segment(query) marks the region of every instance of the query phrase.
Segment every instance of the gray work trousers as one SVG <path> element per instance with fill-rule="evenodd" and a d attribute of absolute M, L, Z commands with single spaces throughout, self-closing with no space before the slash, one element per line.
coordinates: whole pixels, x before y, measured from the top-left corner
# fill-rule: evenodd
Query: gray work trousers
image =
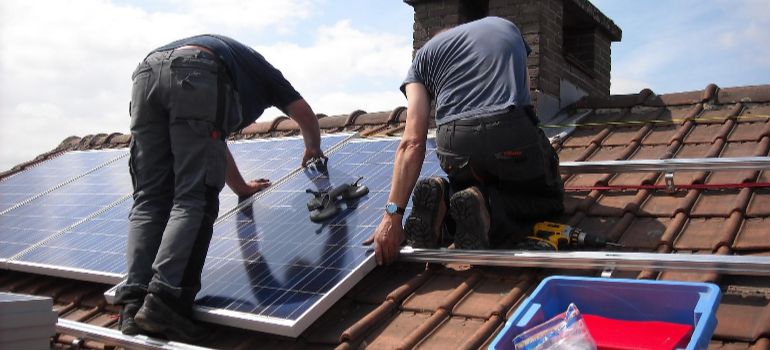
<path fill-rule="evenodd" d="M 232 88 L 227 73 L 216 58 L 208 53 L 193 49 L 184 49 L 153 53 L 142 62 L 133 74 L 133 86 L 130 108 L 132 137 L 129 164 L 134 190 L 133 195 L 134 203 L 130 213 L 127 252 L 128 274 L 126 284 L 117 291 L 116 299 L 119 304 L 141 303 L 147 293 L 153 293 L 178 312 L 189 315 L 196 295 L 201 287 L 201 274 L 219 207 L 218 196 L 224 185 L 227 162 L 225 136 L 228 116 L 240 112 L 236 93 Z"/>
<path fill-rule="evenodd" d="M 531 233 L 532 225 L 536 221 L 554 219 L 564 212 L 563 197 L 564 191 L 558 168 L 559 161 L 558 156 L 539 127 L 534 111 L 528 108 L 512 108 L 508 111 L 491 117 L 450 122 L 437 127 L 437 153 L 442 168 L 448 175 L 452 189 L 456 192 L 471 186 L 478 186 L 484 195 L 488 205 L 491 222 L 489 236 L 491 245 L 514 243 Z"/>

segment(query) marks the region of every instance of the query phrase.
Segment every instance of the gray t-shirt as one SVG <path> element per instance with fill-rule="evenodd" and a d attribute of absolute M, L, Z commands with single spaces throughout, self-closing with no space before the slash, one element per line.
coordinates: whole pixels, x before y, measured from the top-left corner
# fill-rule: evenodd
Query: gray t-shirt
<path fill-rule="evenodd" d="M 497 114 L 511 106 L 521 106 L 532 105 L 527 84 L 527 57 L 531 50 L 524 40 L 518 28 L 510 21 L 497 17 L 488 17 L 458 26 L 438 34 L 417 51 L 407 76 L 400 88 L 404 93 L 406 84 L 417 82 L 424 84 L 431 96 L 436 102 L 436 124 L 440 125 L 457 120 L 483 117 Z"/>

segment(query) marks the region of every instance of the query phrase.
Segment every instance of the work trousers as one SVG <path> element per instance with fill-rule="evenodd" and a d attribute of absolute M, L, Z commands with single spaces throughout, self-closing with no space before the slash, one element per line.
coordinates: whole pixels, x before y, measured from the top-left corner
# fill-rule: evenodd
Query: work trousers
<path fill-rule="evenodd" d="M 532 224 L 541 220 L 554 219 L 563 213 L 564 208 L 563 201 L 564 191 L 558 168 L 558 156 L 539 127 L 537 118 L 530 108 L 512 108 L 498 115 L 474 119 L 464 119 L 437 126 L 437 153 L 442 168 L 448 175 L 453 193 L 471 186 L 478 186 L 485 197 L 490 214 L 491 224 L 489 235 L 492 246 L 520 240 L 531 232 Z"/>
<path fill-rule="evenodd" d="M 129 166 L 133 183 L 133 206 L 130 213 L 127 252 L 128 275 L 125 285 L 119 289 L 116 298 L 119 304 L 140 303 L 148 292 L 155 294 L 178 312 L 189 315 L 196 295 L 201 287 L 201 274 L 219 207 L 218 196 L 224 185 L 227 162 L 225 136 L 228 116 L 240 112 L 236 94 L 223 67 L 213 55 L 196 49 L 184 49 L 153 53 L 142 62 L 133 74 L 133 84 L 130 108 L 131 122 L 131 135 Z"/>

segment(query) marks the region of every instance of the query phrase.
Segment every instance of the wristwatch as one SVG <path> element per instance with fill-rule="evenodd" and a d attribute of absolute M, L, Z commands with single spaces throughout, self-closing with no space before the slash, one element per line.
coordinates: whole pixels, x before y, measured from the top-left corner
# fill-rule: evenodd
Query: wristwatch
<path fill-rule="evenodd" d="M 385 206 L 385 212 L 390 215 L 396 215 L 394 214 L 404 215 L 405 213 L 405 208 L 399 207 L 396 203 L 392 202 L 388 202 Z"/>

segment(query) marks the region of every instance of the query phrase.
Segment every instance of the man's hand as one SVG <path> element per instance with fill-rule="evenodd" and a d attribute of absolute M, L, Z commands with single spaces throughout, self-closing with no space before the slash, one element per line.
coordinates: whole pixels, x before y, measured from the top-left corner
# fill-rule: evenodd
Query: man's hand
<path fill-rule="evenodd" d="M 309 161 L 313 159 L 316 159 L 325 157 L 325 156 L 323 152 L 320 148 L 314 149 L 306 148 L 303 156 L 302 163 L 302 167 L 306 167 Z"/>
<path fill-rule="evenodd" d="M 400 250 L 400 245 L 405 239 L 405 235 L 401 223 L 395 220 L 390 216 L 386 215 L 370 238 L 363 243 L 366 245 L 375 244 L 375 258 L 378 265 L 389 265 L 397 260 Z"/>
<path fill-rule="evenodd" d="M 231 188 L 240 198 L 248 197 L 270 186 L 271 184 L 270 180 L 266 179 L 257 179 L 245 182 L 244 182 L 242 186 L 238 186 L 238 188 Z"/>

